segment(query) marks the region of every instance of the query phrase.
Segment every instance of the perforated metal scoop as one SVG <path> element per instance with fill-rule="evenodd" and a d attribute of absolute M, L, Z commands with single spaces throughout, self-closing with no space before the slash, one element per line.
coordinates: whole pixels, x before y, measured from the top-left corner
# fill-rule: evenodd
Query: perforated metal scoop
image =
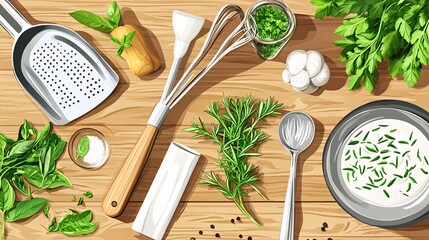
<path fill-rule="evenodd" d="M 56 125 L 64 125 L 92 110 L 110 95 L 119 82 L 119 77 L 100 55 L 82 37 L 72 30 L 58 25 L 50 24 L 31 25 L 7 0 L 0 0 L 0 23 L 15 40 L 12 57 L 15 75 L 17 79 L 24 89 Z"/>

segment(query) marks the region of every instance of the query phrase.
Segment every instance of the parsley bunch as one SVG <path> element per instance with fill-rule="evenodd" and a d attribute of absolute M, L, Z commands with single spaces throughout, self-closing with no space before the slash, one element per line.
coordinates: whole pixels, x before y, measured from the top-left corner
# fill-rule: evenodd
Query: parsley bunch
<path fill-rule="evenodd" d="M 336 29 L 335 34 L 345 37 L 334 42 L 335 45 L 343 48 L 341 55 L 341 61 L 347 61 L 346 71 L 349 75 L 349 89 L 354 90 L 360 88 L 361 84 L 370 92 L 374 90 L 378 73 L 377 68 L 380 62 L 387 61 L 389 74 L 394 78 L 401 74 L 404 80 L 409 87 L 415 86 L 421 75 L 421 68 L 429 64 L 429 2 L 425 0 L 311 0 L 312 4 L 318 6 L 315 17 L 320 19 L 328 16 L 343 17 L 351 13 L 355 16 L 344 19 L 343 24 Z"/>
<path fill-rule="evenodd" d="M 195 133 L 194 138 L 199 137 L 206 137 L 219 146 L 218 161 L 216 163 L 223 171 L 226 179 L 222 180 L 212 171 L 209 173 L 204 173 L 206 179 L 199 184 L 212 186 L 216 187 L 226 198 L 232 199 L 242 213 L 249 217 L 258 227 L 263 225 L 248 212 L 243 203 L 243 197 L 248 195 L 248 190 L 253 190 L 262 196 L 261 192 L 257 188 L 254 184 L 259 181 L 256 167 L 248 163 L 248 156 L 260 156 L 261 154 L 256 152 L 254 148 L 265 140 L 269 138 L 257 125 L 268 117 L 279 114 L 278 110 L 284 106 L 271 98 L 254 103 L 254 99 L 251 95 L 249 97 L 233 99 L 224 98 L 221 104 L 223 109 L 221 110 L 218 102 L 209 105 L 205 112 L 215 119 L 218 123 L 212 123 L 209 130 L 199 117 L 199 122 L 194 121 L 190 127 L 184 130 Z"/>

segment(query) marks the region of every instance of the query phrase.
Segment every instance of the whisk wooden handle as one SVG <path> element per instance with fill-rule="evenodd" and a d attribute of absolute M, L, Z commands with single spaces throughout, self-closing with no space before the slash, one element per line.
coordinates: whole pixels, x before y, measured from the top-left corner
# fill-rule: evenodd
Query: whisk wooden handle
<path fill-rule="evenodd" d="M 114 181 L 111 185 L 102 203 L 102 208 L 106 215 L 113 217 L 119 216 L 123 211 L 129 199 L 137 181 L 145 164 L 145 163 L 149 156 L 158 131 L 158 129 L 151 125 L 147 125 L 136 144 L 132 150 Z"/>

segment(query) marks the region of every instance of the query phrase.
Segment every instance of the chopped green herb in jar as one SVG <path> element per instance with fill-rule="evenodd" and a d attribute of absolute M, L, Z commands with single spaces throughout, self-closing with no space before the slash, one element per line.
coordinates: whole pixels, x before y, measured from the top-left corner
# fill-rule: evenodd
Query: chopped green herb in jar
<path fill-rule="evenodd" d="M 256 23 L 256 27 L 258 31 L 257 34 L 259 38 L 270 41 L 275 41 L 281 39 L 287 32 L 290 26 L 288 18 L 286 14 L 283 10 L 276 6 L 270 5 L 262 5 L 256 9 L 252 15 Z M 279 42 L 275 42 L 272 44 L 268 44 L 259 42 L 255 42 L 254 46 L 257 50 L 258 54 L 263 58 L 268 59 L 274 58 L 283 47 L 287 40 L 284 40 Z"/>
<path fill-rule="evenodd" d="M 258 8 L 253 15 L 257 26 L 258 32 L 258 36 L 263 39 L 273 40 L 277 40 L 281 38 L 285 34 L 288 29 L 289 24 L 288 19 L 286 15 L 282 10 L 275 6 L 269 5 L 265 5 Z"/>

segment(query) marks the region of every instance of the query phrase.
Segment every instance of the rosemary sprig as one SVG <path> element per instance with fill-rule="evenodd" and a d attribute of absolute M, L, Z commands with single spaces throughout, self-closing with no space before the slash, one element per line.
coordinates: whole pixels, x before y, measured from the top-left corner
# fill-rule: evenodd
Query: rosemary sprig
<path fill-rule="evenodd" d="M 262 129 L 257 125 L 268 117 L 279 114 L 278 110 L 282 108 L 283 104 L 279 103 L 272 98 L 265 100 L 260 100 L 255 103 L 253 96 L 232 99 L 224 97 L 221 103 L 215 102 L 209 105 L 205 112 L 217 121 L 211 125 L 209 130 L 200 118 L 192 123 L 190 127 L 185 129 L 185 131 L 195 133 L 194 138 L 201 137 L 206 137 L 216 144 L 220 147 L 217 164 L 225 174 L 225 179 L 221 180 L 218 174 L 213 171 L 204 172 L 204 179 L 200 184 L 216 187 L 225 197 L 233 200 L 241 212 L 248 217 L 258 226 L 263 226 L 260 222 L 248 212 L 243 203 L 243 198 L 252 190 L 263 196 L 259 190 L 254 184 L 259 182 L 258 173 L 255 166 L 247 162 L 249 156 L 257 157 L 262 154 L 255 152 L 255 147 L 270 137 L 260 130 Z"/>

